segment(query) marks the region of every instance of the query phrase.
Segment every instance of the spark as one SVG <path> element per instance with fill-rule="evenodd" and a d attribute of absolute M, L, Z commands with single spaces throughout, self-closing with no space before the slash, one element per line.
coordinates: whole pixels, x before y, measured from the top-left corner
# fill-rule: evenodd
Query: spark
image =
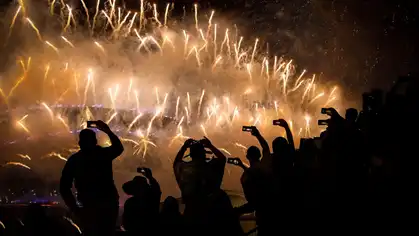
<path fill-rule="evenodd" d="M 138 120 L 142 115 L 141 113 L 139 114 L 138 114 L 130 124 L 128 128 L 128 133 L 130 131 L 132 127 Z"/>
<path fill-rule="evenodd" d="M 31 157 L 29 155 L 25 154 L 17 154 L 17 156 L 22 157 L 20 158 L 31 160 Z"/>
<path fill-rule="evenodd" d="M 105 49 L 103 47 L 99 42 L 95 41 L 94 44 L 104 53 L 105 53 Z"/>
<path fill-rule="evenodd" d="M 257 47 L 259 40 L 257 37 L 254 44 L 252 55 L 251 58 L 251 64 L 253 64 L 254 59 Z"/>
<path fill-rule="evenodd" d="M 154 10 L 153 12 L 155 21 L 159 24 L 160 27 L 162 25 L 160 21 L 159 22 L 158 17 L 157 4 L 154 3 L 153 6 L 153 10 Z"/>
<path fill-rule="evenodd" d="M 204 136 L 206 136 L 207 138 L 208 135 L 205 128 L 203 124 L 200 125 L 200 126 L 204 134 Z"/>
<path fill-rule="evenodd" d="M 60 115 L 57 115 L 58 120 L 64 125 L 67 130 L 70 130 L 69 126 L 67 124 L 64 120 Z"/>
<path fill-rule="evenodd" d="M 170 3 L 167 3 L 166 6 L 164 17 L 164 26 L 167 26 L 167 20 L 169 9 Z"/>
<path fill-rule="evenodd" d="M 4 165 L 8 166 L 7 165 L 19 166 L 30 170 L 31 168 L 28 166 L 22 163 L 18 162 L 8 162 Z"/>
<path fill-rule="evenodd" d="M 57 53 L 59 52 L 58 48 L 57 48 L 52 44 L 48 41 L 45 41 L 46 44 L 50 47 Z"/>
<path fill-rule="evenodd" d="M 60 153 L 52 152 L 48 154 L 45 156 L 50 157 L 55 157 L 61 160 L 66 161 L 67 161 L 67 159 L 63 157 Z"/>
<path fill-rule="evenodd" d="M 54 116 L 53 112 L 48 105 L 44 102 L 41 103 L 41 104 L 48 112 L 51 118 L 51 120 L 54 120 Z"/>
<path fill-rule="evenodd" d="M 179 108 L 180 97 L 178 95 L 177 99 L 176 106 L 175 110 L 176 108 L 175 113 L 175 118 L 177 119 L 178 118 L 178 114 Z"/>
<path fill-rule="evenodd" d="M 66 37 L 62 36 L 61 37 L 62 39 L 73 48 L 75 47 Z"/>
<path fill-rule="evenodd" d="M 219 150 L 224 152 L 229 155 L 231 155 L 231 153 L 227 150 L 224 148 L 219 148 Z"/>
<path fill-rule="evenodd" d="M 40 33 L 38 29 L 32 21 L 28 18 L 26 18 L 27 21 L 35 31 L 37 35 L 39 40 L 42 41 L 43 41 Z"/>
<path fill-rule="evenodd" d="M 82 235 L 82 232 L 79 226 L 70 219 L 71 218 L 64 217 L 64 219 L 66 219 L 72 226 L 76 228 L 80 235 L 81 233 Z"/>
<path fill-rule="evenodd" d="M 19 6 L 14 16 L 10 25 L 9 30 L 8 38 L 10 38 L 10 37 L 12 33 L 15 22 L 17 17 L 21 11 L 22 7 L 23 6 Z"/>
<path fill-rule="evenodd" d="M 85 11 L 85 12 L 87 19 L 88 27 L 91 28 L 90 21 L 89 11 L 88 10 L 84 1 L 85 0 L 81 0 L 82 5 Z"/>
<path fill-rule="evenodd" d="M 247 147 L 241 144 L 236 142 L 235 144 L 234 142 L 234 145 L 245 150 L 247 150 Z"/>
<path fill-rule="evenodd" d="M 95 10 L 96 8 L 95 13 L 93 19 L 93 24 L 91 29 L 92 35 L 93 33 L 94 28 L 95 30 L 96 21 L 97 15 L 98 17 L 99 10 L 100 0 L 96 0 L 96 6 Z"/>
<path fill-rule="evenodd" d="M 199 101 L 198 110 L 198 119 L 200 117 L 201 111 L 202 102 L 205 94 L 205 90 L 202 90 L 202 93 Z"/>
<path fill-rule="evenodd" d="M 106 122 L 108 124 L 119 114 L 116 112 L 114 112 Z"/>
<path fill-rule="evenodd" d="M 67 22 L 64 28 L 63 29 L 64 32 L 66 32 L 68 27 L 69 27 L 71 22 L 72 10 L 69 6 L 70 5 L 66 5 L 68 9 L 68 15 Z"/>
<path fill-rule="evenodd" d="M 194 5 L 195 24 L 197 30 L 199 28 L 198 21 L 198 6 L 196 2 Z"/>

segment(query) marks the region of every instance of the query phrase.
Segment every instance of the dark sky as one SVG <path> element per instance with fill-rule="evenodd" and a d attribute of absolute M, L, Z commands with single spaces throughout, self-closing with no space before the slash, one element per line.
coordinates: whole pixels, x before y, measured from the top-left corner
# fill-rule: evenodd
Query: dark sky
<path fill-rule="evenodd" d="M 418 66 L 419 20 L 419 1 L 414 0 L 252 0 L 215 0 L 211 1 L 198 1 L 203 6 L 211 2 L 212 7 L 218 10 L 222 10 L 238 23 L 240 29 L 246 29 L 242 34 L 248 38 L 259 37 L 269 43 L 270 51 L 295 59 L 298 64 L 316 73 L 324 73 L 324 77 L 341 83 L 348 92 L 360 92 L 376 86 L 388 88 L 398 75 L 412 74 L 417 76 L 419 71 Z M 181 0 L 176 2 L 197 2 L 188 0 Z"/>

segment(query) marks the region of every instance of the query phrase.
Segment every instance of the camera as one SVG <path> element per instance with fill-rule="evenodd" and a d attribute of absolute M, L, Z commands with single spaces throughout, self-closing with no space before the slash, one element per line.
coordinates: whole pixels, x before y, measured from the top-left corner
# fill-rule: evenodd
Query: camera
<path fill-rule="evenodd" d="M 242 129 L 243 132 L 252 132 L 253 128 L 253 126 L 243 126 Z"/>
<path fill-rule="evenodd" d="M 332 109 L 330 108 L 321 108 L 321 114 L 325 114 L 331 116 L 332 116 Z"/>
<path fill-rule="evenodd" d="M 238 165 L 239 164 L 239 160 L 238 162 L 237 158 L 228 158 L 227 161 L 230 165 L 231 164 Z"/>
<path fill-rule="evenodd" d="M 98 126 L 96 124 L 98 123 L 95 121 L 87 121 L 87 127 L 90 128 L 95 128 Z"/>
<path fill-rule="evenodd" d="M 273 125 L 280 126 L 282 125 L 281 120 L 273 120 Z"/>
<path fill-rule="evenodd" d="M 138 167 L 137 170 L 138 173 L 144 174 L 145 173 L 145 169 L 142 167 Z"/>
<path fill-rule="evenodd" d="M 329 124 L 329 120 L 318 120 L 318 124 L 319 126 L 328 125 Z"/>

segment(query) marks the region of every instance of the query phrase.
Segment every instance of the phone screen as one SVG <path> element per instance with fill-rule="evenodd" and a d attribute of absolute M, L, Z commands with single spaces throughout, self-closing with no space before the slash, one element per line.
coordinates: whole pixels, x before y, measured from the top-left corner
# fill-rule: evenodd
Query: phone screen
<path fill-rule="evenodd" d="M 243 126 L 242 129 L 242 131 L 247 132 L 251 132 L 252 131 L 252 127 L 250 126 Z"/>

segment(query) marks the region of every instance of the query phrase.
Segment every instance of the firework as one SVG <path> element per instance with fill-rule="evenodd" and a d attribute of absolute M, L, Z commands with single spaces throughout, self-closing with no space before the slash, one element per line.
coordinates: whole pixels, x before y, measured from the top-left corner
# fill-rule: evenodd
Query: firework
<path fill-rule="evenodd" d="M 55 108 L 60 104 L 77 105 L 81 113 L 81 122 L 99 118 L 114 126 L 118 126 L 124 118 L 129 119 L 122 136 L 134 146 L 133 154 L 145 156 L 149 148 L 162 146 L 161 150 L 168 149 L 174 143 L 179 143 L 189 137 L 208 136 L 213 139 L 221 139 L 224 147 L 223 151 L 230 155 L 235 150 L 240 152 L 245 148 L 243 134 L 230 136 L 230 134 L 240 132 L 241 125 L 258 125 L 267 137 L 279 136 L 271 125 L 273 119 L 283 118 L 289 121 L 291 129 L 301 131 L 294 134 L 296 138 L 316 134 L 319 130 L 312 121 L 323 106 L 336 106 L 340 96 L 337 87 L 328 88 L 318 83 L 316 75 L 310 75 L 304 70 L 299 71 L 293 62 L 282 57 L 261 55 L 260 50 L 264 45 L 256 36 L 254 41 L 247 42 L 243 36 L 235 35 L 226 27 L 217 23 L 216 11 L 200 12 L 197 3 L 193 7 L 191 17 L 194 23 L 183 25 L 170 17 L 172 9 L 167 4 L 163 14 L 159 14 L 157 5 L 141 0 L 141 8 L 136 11 L 126 11 L 111 0 L 105 1 L 105 8 L 99 10 L 100 0 L 96 1 L 93 15 L 82 0 L 82 10 L 77 10 L 64 1 L 53 1 L 46 9 L 48 20 L 61 25 L 61 30 L 45 29 L 37 26 L 36 17 L 32 17 L 28 3 L 21 1 L 15 9 L 7 37 L 12 38 L 18 26 L 31 40 L 31 46 L 22 46 L 26 56 L 21 56 L 19 62 L 23 71 L 15 78 L 7 78 L 11 82 L 9 93 L 5 93 L 8 86 L 3 84 L 0 90 L 6 104 L 10 98 L 21 99 L 26 95 L 34 103 L 38 102 L 54 124 L 58 123 L 61 129 L 70 130 L 70 124 L 64 120 L 65 114 Z M 110 109 L 101 118 L 90 111 L 97 104 Z M 28 120 L 20 119 L 16 124 L 30 135 Z M 162 129 L 163 117 L 170 118 L 172 124 Z M 84 15 L 85 25 L 76 25 L 78 15 Z M 59 159 L 66 160 L 59 154 L 55 154 Z M 128 134 L 137 136 L 128 138 Z"/>

